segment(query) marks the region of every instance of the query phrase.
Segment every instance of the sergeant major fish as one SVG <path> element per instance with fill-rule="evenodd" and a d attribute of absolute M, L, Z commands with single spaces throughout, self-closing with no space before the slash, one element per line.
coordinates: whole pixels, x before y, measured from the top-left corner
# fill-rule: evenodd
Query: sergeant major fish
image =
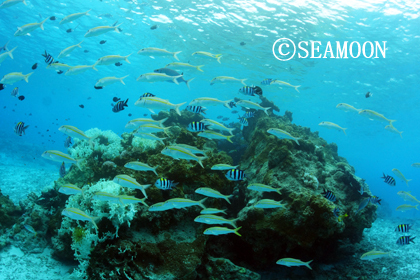
<path fill-rule="evenodd" d="M 383 172 L 383 177 L 380 178 L 384 179 L 384 182 L 389 185 L 394 186 L 396 185 L 395 179 L 392 176 L 386 175 Z"/>
<path fill-rule="evenodd" d="M 156 179 L 155 186 L 158 188 L 164 190 L 172 190 L 172 188 L 179 184 L 178 182 L 174 182 L 174 181 L 166 179 L 167 178 L 161 178 L 157 180 Z"/>
<path fill-rule="evenodd" d="M 19 136 L 23 136 L 21 135 L 25 134 L 26 129 L 30 126 L 28 125 L 29 126 L 25 126 L 23 122 L 18 122 L 15 127 L 14 130 L 15 134 Z"/>
<path fill-rule="evenodd" d="M 129 99 L 125 100 L 127 101 L 119 101 L 113 106 L 112 111 L 115 113 L 117 113 L 125 109 L 124 107 L 128 107 L 127 103 Z"/>
<path fill-rule="evenodd" d="M 244 180 L 246 176 L 244 171 L 243 170 L 235 169 L 230 169 L 225 175 L 226 178 L 231 181 L 240 181 Z"/>

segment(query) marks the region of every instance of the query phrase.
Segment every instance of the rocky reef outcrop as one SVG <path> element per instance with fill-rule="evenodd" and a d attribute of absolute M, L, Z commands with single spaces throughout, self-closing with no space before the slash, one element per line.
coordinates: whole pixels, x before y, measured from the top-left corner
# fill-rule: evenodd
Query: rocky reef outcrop
<path fill-rule="evenodd" d="M 121 138 L 110 132 L 93 131 L 95 146 L 93 150 L 86 141 L 78 141 L 69 152 L 76 157 L 83 157 L 82 170 L 73 167 L 65 177 L 58 180 L 55 187 L 43 193 L 37 204 L 47 210 L 46 217 L 50 220 L 42 233 L 47 237 L 59 258 L 69 260 L 77 259 L 80 264 L 73 274 L 78 278 L 92 279 L 260 279 L 255 271 L 276 267 L 276 260 L 287 257 L 308 260 L 314 259 L 312 266 L 316 270 L 316 263 L 336 260 L 341 256 L 337 252 L 340 242 L 360 242 L 364 228 L 370 227 L 376 216 L 376 205 L 370 204 L 358 214 L 354 214 L 362 200 L 358 190 L 364 185 L 366 197 L 370 193 L 365 183 L 355 175 L 354 168 L 343 158 L 338 155 L 338 147 L 333 143 L 329 144 L 309 129 L 292 124 L 292 112 L 287 112 L 284 116 L 266 115 L 261 111 L 256 112 L 255 117 L 249 119 L 249 126 L 241 128 L 237 125 L 235 131 L 234 144 L 201 138 L 185 129 L 188 123 L 202 119 L 199 115 L 184 111 L 181 117 L 172 111 L 160 113 L 153 118 L 159 120 L 166 118 L 165 126 L 171 126 L 168 137 L 161 133 L 165 145 L 188 144 L 205 151 L 204 169 L 196 161 L 175 160 L 160 153 L 165 146 L 158 142 L 140 141 L 130 133 L 124 133 Z M 199 187 L 208 187 L 227 195 L 232 194 L 229 205 L 225 200 L 209 198 L 203 203 L 208 207 L 225 209 L 229 219 L 236 219 L 241 237 L 234 234 L 215 236 L 203 235 L 204 230 L 211 226 L 194 222 L 201 208 L 197 206 L 151 213 L 143 204 L 124 205 L 91 199 L 95 192 L 104 191 L 117 195 L 128 195 L 143 198 L 142 191 L 122 187 L 111 181 L 117 174 L 126 174 L 136 179 L 140 184 L 153 184 L 161 176 L 179 183 L 173 190 L 162 190 L 152 186 L 146 189 L 148 197 L 145 201 L 149 206 L 173 198 L 187 198 L 197 201 L 205 198 L 194 191 Z M 100 218 L 97 231 L 90 222 L 80 222 L 61 216 L 61 211 L 68 207 L 77 207 L 89 214 Z M 246 181 L 229 181 L 225 176 L 226 171 L 212 171 L 211 166 L 222 163 L 236 165 L 246 173 Z M 158 176 L 152 172 L 140 172 L 123 167 L 129 161 L 140 161 L 157 167 Z M 259 199 L 271 199 L 284 202 L 285 208 L 263 209 L 253 207 Z M 66 183 L 74 184 L 83 189 L 84 195 L 67 196 L 56 191 Z M 280 128 L 299 138 L 299 144 L 292 140 L 280 139 L 266 132 L 271 128 Z M 261 183 L 280 190 L 280 192 L 261 193 L 247 189 L 249 183 Z M 322 193 L 325 189 L 337 196 L 334 202 L 327 200 Z"/>

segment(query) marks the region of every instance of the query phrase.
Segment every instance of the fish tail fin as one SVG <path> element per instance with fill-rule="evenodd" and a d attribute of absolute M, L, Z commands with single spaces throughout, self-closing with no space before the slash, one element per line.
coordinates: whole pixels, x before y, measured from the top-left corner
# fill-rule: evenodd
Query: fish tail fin
<path fill-rule="evenodd" d="M 298 89 L 300 86 L 301 85 L 297 86 L 294 86 L 295 90 L 299 93 L 300 93 Z"/>
<path fill-rule="evenodd" d="M 158 175 L 156 171 L 156 169 L 160 166 L 158 165 L 152 169 L 153 172 L 157 175 Z"/>
<path fill-rule="evenodd" d="M 175 52 L 174 51 L 173 56 L 178 62 L 179 60 L 177 56 L 177 54 L 181 53 L 183 51 L 177 51 L 179 52 Z"/>
<path fill-rule="evenodd" d="M 28 125 L 24 127 L 23 130 L 24 135 L 26 135 L 25 130 L 30 126 Z"/>
<path fill-rule="evenodd" d="M 407 187 L 409 187 L 408 182 L 413 180 L 411 179 L 406 179 L 406 182 L 405 180 Z"/>
<path fill-rule="evenodd" d="M 163 123 L 167 120 L 169 119 L 167 118 L 165 118 L 161 120 L 160 119 L 159 124 L 162 128 L 163 127 Z"/>
<path fill-rule="evenodd" d="M 207 197 L 205 198 L 201 200 L 200 200 L 198 205 L 204 209 L 206 208 L 203 203 L 205 203 L 203 202 L 207 200 Z"/>
<path fill-rule="evenodd" d="M 128 59 L 128 57 L 132 55 L 132 53 L 124 57 L 124 59 L 127 63 L 131 64 L 131 63 Z"/>
<path fill-rule="evenodd" d="M 97 225 L 97 222 L 102 218 L 100 217 L 90 217 L 91 222 L 93 223 L 96 229 L 99 229 Z"/>
<path fill-rule="evenodd" d="M 32 72 L 24 76 L 24 80 L 28 83 L 29 82 L 28 78 L 34 73 Z"/>
<path fill-rule="evenodd" d="M 225 196 L 225 200 L 230 204 L 231 204 L 230 200 L 228 200 L 234 197 L 234 195 L 230 195 L 226 197 Z"/>
<path fill-rule="evenodd" d="M 91 15 L 87 13 L 91 11 L 91 9 L 87 11 L 86 10 L 85 15 Z"/>
<path fill-rule="evenodd" d="M 187 84 L 188 89 L 190 89 L 190 87 L 189 83 L 195 79 L 195 78 L 196 77 L 192 78 L 186 81 L 186 86 Z"/>
<path fill-rule="evenodd" d="M 236 128 L 230 128 L 228 129 L 230 134 L 233 135 L 234 135 L 233 132 L 235 129 Z"/>
<path fill-rule="evenodd" d="M 92 69 L 96 71 L 98 71 L 98 69 L 96 67 L 97 63 L 96 62 L 93 66 L 92 64 Z"/>
<path fill-rule="evenodd" d="M 167 138 L 159 138 L 158 140 L 161 144 L 165 145 L 166 144 L 162 141 Z"/>
<path fill-rule="evenodd" d="M 221 63 L 220 59 L 222 58 L 222 54 L 217 54 L 216 56 L 218 63 L 222 64 Z"/>
<path fill-rule="evenodd" d="M 176 84 L 179 85 L 179 81 L 178 83 L 177 79 L 182 77 L 182 75 L 180 75 L 175 77 L 171 80 Z"/>
<path fill-rule="evenodd" d="M 298 141 L 300 138 L 296 138 L 294 139 L 298 146 L 299 145 L 300 145 Z"/>
<path fill-rule="evenodd" d="M 305 266 L 306 266 L 310 269 L 312 270 L 312 269 L 309 264 L 314 260 L 311 260 L 307 262 L 306 261 Z"/>
<path fill-rule="evenodd" d="M 126 75 L 126 76 L 120 78 L 120 81 L 124 86 L 125 84 L 123 80 L 129 76 L 130 75 Z"/>
<path fill-rule="evenodd" d="M 43 20 L 40 24 L 41 31 L 42 30 L 44 30 L 44 26 L 42 25 L 50 18 L 47 18 Z"/>
<path fill-rule="evenodd" d="M 248 79 L 240 79 L 240 81 L 244 86 L 248 86 L 245 84 L 245 81 Z"/>
<path fill-rule="evenodd" d="M 269 109 L 271 109 L 271 107 L 266 107 L 268 108 L 264 108 L 265 113 L 268 115 L 269 115 L 268 112 Z"/>
<path fill-rule="evenodd" d="M 229 100 L 225 102 L 224 103 L 223 105 L 229 109 L 231 110 L 232 109 L 229 104 L 231 101 L 233 101 L 233 100 Z"/>
<path fill-rule="evenodd" d="M 172 127 L 173 126 L 168 126 L 170 127 L 165 127 L 164 129 L 164 133 L 168 136 L 170 136 L 167 131 L 168 129 Z"/>
<path fill-rule="evenodd" d="M 231 143 L 233 144 L 232 140 L 230 139 L 235 136 L 233 135 L 231 136 L 227 136 L 227 140 Z"/>
<path fill-rule="evenodd" d="M 235 229 L 234 228 L 234 233 L 239 236 L 242 237 L 240 236 L 242 235 L 237 232 L 243 227 L 239 227 Z"/>
<path fill-rule="evenodd" d="M 390 120 L 389 123 L 390 126 L 393 126 L 393 123 L 397 120 Z"/>
<path fill-rule="evenodd" d="M 197 66 L 196 69 L 199 71 L 204 72 L 201 68 L 205 66 L 206 65 L 199 65 L 201 66 Z"/>
<path fill-rule="evenodd" d="M 84 40 L 83 40 L 78 44 L 77 45 L 78 48 L 82 48 L 80 45 L 82 44 Z"/>
<path fill-rule="evenodd" d="M 403 131 L 399 132 L 400 137 L 403 138 L 402 135 Z"/>
<path fill-rule="evenodd" d="M 142 198 L 144 199 L 140 199 L 141 203 L 147 207 L 149 207 L 149 206 L 145 201 L 146 198 Z"/>
<path fill-rule="evenodd" d="M 118 33 L 120 33 L 119 28 L 119 26 L 123 23 L 120 23 L 120 24 L 114 27 L 114 30 Z"/>
<path fill-rule="evenodd" d="M 180 109 L 179 111 L 180 106 L 184 105 L 186 102 L 182 102 L 184 103 L 176 104 L 174 109 L 175 109 L 176 112 L 180 117 L 181 115 Z"/>
<path fill-rule="evenodd" d="M 207 156 L 202 156 L 204 157 L 199 157 L 198 160 L 199 165 L 200 164 L 203 169 L 204 167 L 202 163 L 203 160 L 207 159 Z"/>
<path fill-rule="evenodd" d="M 347 136 L 346 131 L 347 128 L 343 128 L 343 131 L 346 136 Z"/>
<path fill-rule="evenodd" d="M 205 110 L 206 112 L 207 108 L 202 107 L 202 109 L 201 113 L 206 115 Z"/>
<path fill-rule="evenodd" d="M 8 50 L 8 54 L 11 59 L 15 59 L 14 58 L 12 54 L 12 53 L 17 47 L 16 45 L 16 47 L 9 51 Z"/>

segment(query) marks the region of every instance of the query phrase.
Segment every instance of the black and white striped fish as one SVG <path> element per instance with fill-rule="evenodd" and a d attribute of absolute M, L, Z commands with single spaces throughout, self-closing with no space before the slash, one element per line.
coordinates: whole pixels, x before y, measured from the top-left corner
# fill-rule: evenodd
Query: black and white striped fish
<path fill-rule="evenodd" d="M 383 181 L 389 185 L 394 186 L 396 185 L 396 181 L 395 180 L 392 176 L 386 175 L 383 172 L 383 177 L 380 177 L 385 180 Z"/>
<path fill-rule="evenodd" d="M 65 164 L 63 161 L 61 167 L 60 165 L 59 174 L 62 179 L 66 174 Z"/>
<path fill-rule="evenodd" d="M 121 111 L 124 110 L 124 107 L 128 107 L 127 103 L 129 99 L 125 100 L 127 101 L 120 101 L 116 103 L 112 109 L 112 111 L 116 113 Z"/>
<path fill-rule="evenodd" d="M 151 93 L 147 92 L 145 93 L 139 97 L 141 98 L 139 99 L 146 97 L 155 97 L 155 95 Z"/>
<path fill-rule="evenodd" d="M 254 87 L 249 86 L 245 86 L 241 88 L 240 87 L 239 92 L 245 94 L 243 95 L 255 96 Z"/>
<path fill-rule="evenodd" d="M 416 237 L 411 238 L 411 236 L 402 236 L 397 240 L 396 244 L 401 245 L 406 245 L 410 244 L 410 242 L 414 243 L 414 241 L 413 241 Z"/>
<path fill-rule="evenodd" d="M 26 126 L 25 127 L 23 122 L 18 122 L 15 127 L 14 130 L 15 134 L 19 136 L 22 136 L 22 134 L 25 134 L 25 131 L 29 126 L 30 125 Z"/>
<path fill-rule="evenodd" d="M 192 122 L 188 125 L 187 129 L 188 131 L 193 132 L 201 132 L 206 130 L 207 128 L 208 130 L 208 126 L 201 122 Z"/>
<path fill-rule="evenodd" d="M 406 224 L 401 224 L 397 226 L 395 230 L 395 231 L 402 232 L 409 232 L 409 231 L 412 227 L 412 225 Z"/>
<path fill-rule="evenodd" d="M 266 78 L 268 79 L 264 79 L 261 83 L 263 85 L 270 85 L 273 80 L 274 79 L 272 79 Z"/>
<path fill-rule="evenodd" d="M 336 201 L 336 197 L 333 192 L 332 192 L 328 190 L 326 191 L 324 188 L 324 192 L 322 194 L 326 199 L 332 202 L 335 202 Z"/>
<path fill-rule="evenodd" d="M 205 112 L 207 109 L 205 107 L 201 106 L 187 106 L 186 109 L 191 112 L 199 114 L 199 113 L 206 114 Z"/>
<path fill-rule="evenodd" d="M 55 60 L 54 59 L 50 54 L 45 51 L 45 52 L 46 53 L 41 55 L 45 57 L 45 61 L 48 65 L 52 65 L 50 64 L 54 63 Z"/>
<path fill-rule="evenodd" d="M 240 123 L 242 124 L 240 125 L 247 126 L 248 126 L 248 122 L 247 118 L 243 117 L 238 116 L 240 117 L 238 118 Z"/>
<path fill-rule="evenodd" d="M 381 198 L 380 200 L 380 198 L 376 196 L 373 196 L 369 198 L 371 203 L 373 204 L 377 204 L 376 203 L 380 205 Z"/>
<path fill-rule="evenodd" d="M 232 169 L 228 171 L 225 176 L 226 176 L 227 179 L 233 181 L 243 181 L 246 176 L 244 171 L 237 169 Z"/>
<path fill-rule="evenodd" d="M 174 183 L 174 181 L 166 179 L 167 178 L 160 178 L 155 182 L 155 186 L 160 189 L 165 190 L 170 190 L 175 186 L 179 184 L 180 183 Z"/>
<path fill-rule="evenodd" d="M 231 100 L 228 104 L 229 108 L 237 107 L 236 106 L 236 102 L 232 101 Z"/>
<path fill-rule="evenodd" d="M 72 144 L 71 140 L 71 136 L 69 136 L 65 139 L 64 146 L 66 148 L 70 147 L 71 143 Z"/>
<path fill-rule="evenodd" d="M 250 118 L 254 117 L 255 113 L 254 111 L 246 111 L 246 112 L 243 117 L 246 118 Z"/>

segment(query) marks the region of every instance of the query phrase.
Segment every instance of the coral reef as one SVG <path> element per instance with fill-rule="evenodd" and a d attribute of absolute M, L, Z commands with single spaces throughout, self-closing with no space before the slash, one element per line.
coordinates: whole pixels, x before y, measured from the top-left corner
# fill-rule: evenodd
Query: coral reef
<path fill-rule="evenodd" d="M 360 242 L 364 228 L 369 228 L 376 217 L 376 205 L 370 204 L 358 214 L 354 215 L 362 198 L 358 191 L 363 184 L 366 194 L 370 195 L 368 187 L 362 180 L 354 175 L 354 170 L 343 157 L 338 156 L 338 147 L 333 143 L 329 144 L 307 128 L 292 124 L 292 112 L 286 112 L 285 116 L 267 115 L 261 111 L 257 111 L 254 118 L 249 119 L 249 126 L 235 129 L 235 145 L 222 141 L 206 140 L 185 129 L 189 122 L 201 120 L 202 116 L 184 110 L 181 117 L 174 112 L 162 112 L 152 117 L 156 120 L 168 118 L 164 125 L 171 126 L 168 137 L 162 133 L 158 133 L 166 145 L 181 144 L 193 145 L 206 152 L 203 169 L 196 161 L 176 160 L 160 153 L 164 146 L 160 142 L 142 139 L 126 132 L 120 137 L 112 132 L 93 129 L 86 132 L 93 140 L 94 146 L 87 141 L 76 141 L 68 153 L 77 158 L 83 158 L 82 169 L 72 167 L 64 178 L 60 178 L 51 189 L 42 193 L 40 199 L 33 201 L 34 206 L 27 209 L 34 228 L 49 239 L 55 251 L 55 256 L 63 260 L 76 260 L 80 263 L 73 276 L 86 279 L 261 279 L 254 271 L 276 266 L 276 261 L 281 258 L 290 257 L 307 260 L 315 259 L 313 266 L 316 270 L 316 262 L 327 262 L 338 257 L 339 240 L 347 240 L 352 243 Z M 140 185 L 150 184 L 145 202 L 150 205 L 174 198 L 185 198 L 197 201 L 204 197 L 194 192 L 199 187 L 209 187 L 223 194 L 233 194 L 230 205 L 223 199 L 208 198 L 205 203 L 206 207 L 226 209 L 228 219 L 238 218 L 236 224 L 241 227 L 241 237 L 234 235 L 211 236 L 202 234 L 208 225 L 195 223 L 193 219 L 199 215 L 200 207 L 153 212 L 142 204 L 123 204 L 116 202 L 93 199 L 94 193 L 101 191 L 115 196 L 126 195 L 144 198 L 142 191 L 123 187 L 111 180 L 120 173 L 134 178 Z M 240 169 L 245 171 L 247 180 L 234 182 L 227 179 L 224 171 L 211 171 L 211 165 L 220 164 L 240 164 Z M 90 221 L 77 221 L 61 215 L 63 208 L 78 208 L 96 220 L 98 231 Z M 130 161 L 140 161 L 157 168 L 158 176 L 152 172 L 134 171 L 123 166 Z M 261 198 L 284 202 L 286 208 L 262 209 L 252 206 Z M 270 128 L 279 128 L 299 138 L 299 145 L 293 140 L 277 138 L 265 132 Z M 249 183 L 266 184 L 282 192 L 259 193 L 245 188 Z M 84 193 L 69 196 L 59 193 L 58 189 L 69 182 L 82 189 Z M 171 190 L 161 190 L 152 185 L 161 177 L 180 183 Z M 324 189 L 334 193 L 337 201 L 331 202 L 321 194 Z M 342 215 L 346 213 L 350 216 L 339 220 L 333 212 L 337 207 Z M 270 101 L 265 100 L 265 106 L 270 106 Z M 40 213 L 44 213 L 48 220 L 43 219 Z"/>

